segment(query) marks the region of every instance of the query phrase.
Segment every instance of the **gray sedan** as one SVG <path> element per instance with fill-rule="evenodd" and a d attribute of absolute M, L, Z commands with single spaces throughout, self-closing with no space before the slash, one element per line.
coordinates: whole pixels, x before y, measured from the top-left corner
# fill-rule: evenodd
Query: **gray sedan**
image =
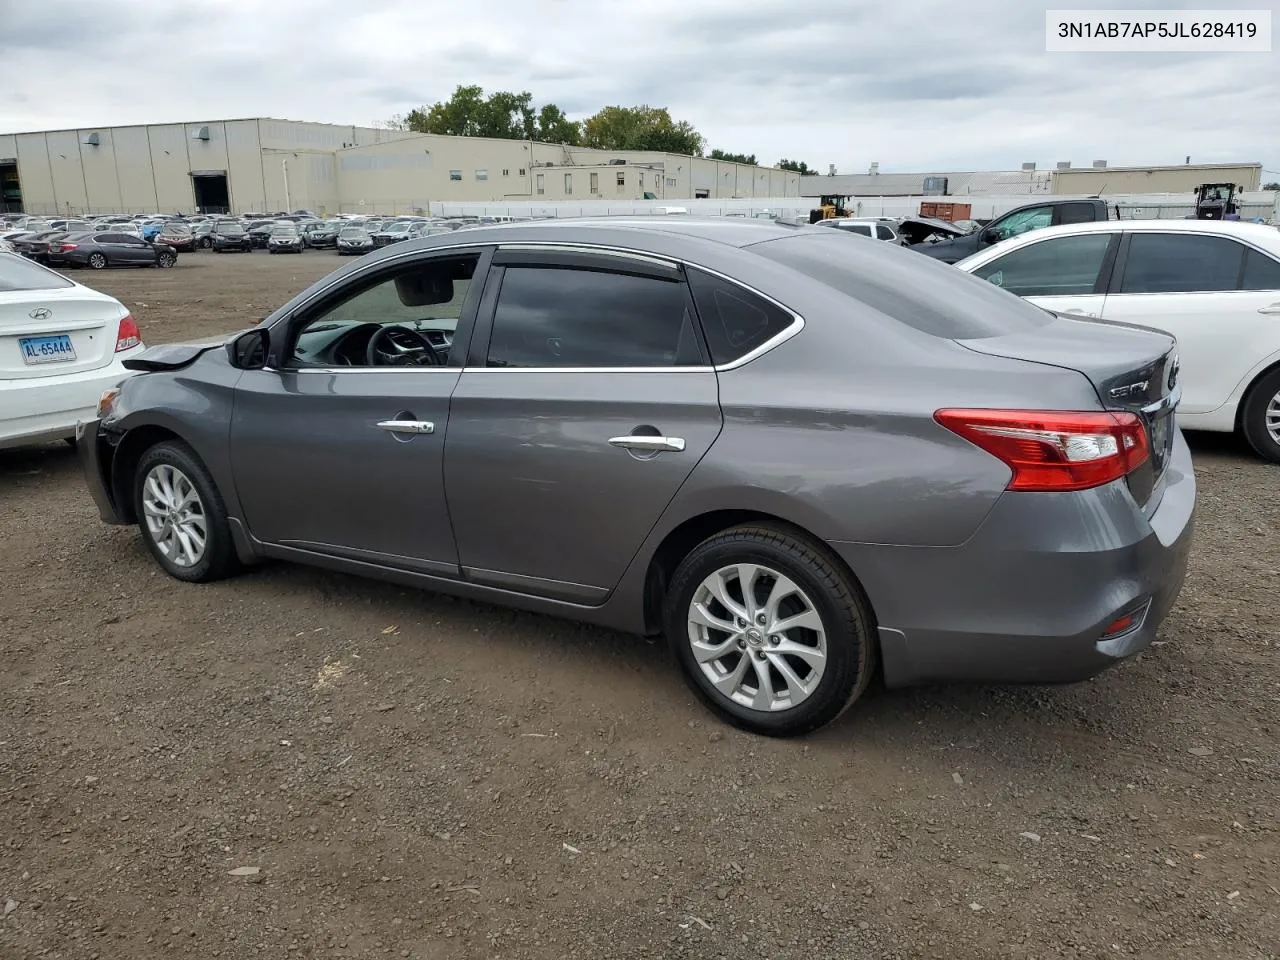
<path fill-rule="evenodd" d="M 1084 679 L 1148 645 L 1181 588 L 1196 491 L 1189 452 L 1172 418 L 1177 402 L 1175 341 L 1160 332 L 1059 318 L 969 275 L 889 244 L 854 244 L 830 230 L 750 221 L 644 218 L 560 221 L 489 227 L 392 245 L 321 280 L 252 328 L 220 344 L 156 347 L 125 364 L 143 372 L 103 398 L 98 419 L 81 425 L 79 444 L 89 486 L 107 523 L 135 523 L 159 566 L 179 580 L 211 581 L 268 558 L 291 560 L 665 637 L 693 690 L 725 720 L 768 735 L 802 734 L 838 717 L 880 672 L 890 686 L 935 679 L 1048 682 Z"/>

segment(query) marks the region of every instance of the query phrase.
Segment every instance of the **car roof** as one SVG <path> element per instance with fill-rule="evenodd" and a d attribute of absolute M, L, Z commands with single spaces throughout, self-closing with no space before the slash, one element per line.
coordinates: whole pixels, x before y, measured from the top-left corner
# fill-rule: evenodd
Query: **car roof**
<path fill-rule="evenodd" d="M 535 242 L 583 242 L 606 243 L 610 241 L 635 244 L 647 237 L 655 240 L 665 237 L 684 238 L 736 247 L 742 247 L 794 235 L 798 231 L 812 228 L 749 218 L 696 218 L 679 215 L 651 215 L 643 216 L 561 218 L 470 227 L 465 234 L 468 243 Z"/>
<path fill-rule="evenodd" d="M 1265 245 L 1274 247 L 1280 244 L 1280 230 L 1274 226 L 1239 221 L 1217 220 L 1162 219 L 1136 220 L 1108 220 L 1046 227 L 1018 235 L 1017 239 L 1030 236 L 1040 239 L 1052 236 L 1104 232 L 1118 230 L 1141 232 L 1176 232 L 1233 235 Z"/>

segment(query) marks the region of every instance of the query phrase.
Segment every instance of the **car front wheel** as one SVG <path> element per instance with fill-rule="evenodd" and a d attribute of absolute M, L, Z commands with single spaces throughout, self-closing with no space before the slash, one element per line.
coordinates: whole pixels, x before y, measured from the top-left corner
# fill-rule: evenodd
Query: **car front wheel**
<path fill-rule="evenodd" d="M 713 536 L 694 549 L 676 569 L 665 601 L 665 628 L 672 650 L 687 680 L 701 700 L 726 721 L 745 729 L 772 737 L 805 734 L 838 718 L 865 690 L 874 672 L 874 619 L 860 586 L 826 551 L 786 526 L 753 525 L 734 528 Z"/>
<path fill-rule="evenodd" d="M 1246 438 L 1255 451 L 1262 457 L 1273 462 L 1280 463 L 1280 370 L 1275 370 L 1258 381 L 1248 393 L 1241 414 L 1241 427 Z"/>
<path fill-rule="evenodd" d="M 142 536 L 154 558 L 171 577 L 190 582 L 207 582 L 227 577 L 239 567 L 223 502 L 208 471 L 190 448 L 178 441 L 165 441 L 151 448 L 141 458 L 135 475 L 134 506 Z"/>
<path fill-rule="evenodd" d="M 87 259 L 87 264 L 90 268 L 99 270 L 107 267 L 107 258 L 101 253 L 96 252 L 89 255 Z"/>

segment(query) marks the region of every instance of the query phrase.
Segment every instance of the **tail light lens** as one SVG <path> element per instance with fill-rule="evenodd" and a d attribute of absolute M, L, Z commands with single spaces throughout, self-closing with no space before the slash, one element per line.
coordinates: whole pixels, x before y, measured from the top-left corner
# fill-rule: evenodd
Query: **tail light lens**
<path fill-rule="evenodd" d="M 78 249 L 78 245 L 74 243 L 62 243 L 53 245 L 54 252 L 69 252 Z"/>
<path fill-rule="evenodd" d="M 1097 487 L 1124 477 L 1147 460 L 1151 451 L 1145 427 L 1136 415 L 1128 412 L 1065 412 L 970 409 L 946 409 L 935 412 L 937 422 L 1006 463 L 1014 473 L 1006 489 L 1026 491 L 1071 491 Z"/>
<path fill-rule="evenodd" d="M 119 321 L 117 341 L 115 347 L 116 353 L 132 349 L 142 344 L 139 328 L 131 315 L 127 315 Z"/>

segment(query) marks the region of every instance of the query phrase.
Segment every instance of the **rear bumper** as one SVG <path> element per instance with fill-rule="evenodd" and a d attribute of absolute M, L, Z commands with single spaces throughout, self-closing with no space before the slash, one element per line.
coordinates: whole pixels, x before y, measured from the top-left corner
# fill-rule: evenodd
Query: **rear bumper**
<path fill-rule="evenodd" d="M 78 421 L 93 417 L 101 394 L 132 375 L 121 363 L 122 359 L 145 348 L 117 355 L 108 366 L 79 373 L 0 381 L 0 448 L 48 442 L 74 437 Z"/>
<path fill-rule="evenodd" d="M 972 539 L 957 547 L 927 548 L 831 543 L 860 577 L 878 617 L 886 683 L 893 686 L 929 681 L 955 681 L 1059 683 L 1085 679 L 1148 647 L 1180 593 L 1192 537 L 1196 487 L 1189 450 L 1179 432 L 1165 475 L 1163 497 L 1149 519 L 1136 505 L 1122 482 L 1075 494 L 1005 493 Z M 1118 617 L 1146 604 L 1146 611 L 1138 626 L 1115 638 L 1102 640 L 1106 628 Z"/>
<path fill-rule="evenodd" d="M 75 438 L 77 451 L 87 486 L 103 521 L 110 524 L 123 524 L 127 522 L 117 508 L 113 495 L 111 472 L 114 449 L 100 431 L 100 419 L 90 419 L 77 422 Z"/>

